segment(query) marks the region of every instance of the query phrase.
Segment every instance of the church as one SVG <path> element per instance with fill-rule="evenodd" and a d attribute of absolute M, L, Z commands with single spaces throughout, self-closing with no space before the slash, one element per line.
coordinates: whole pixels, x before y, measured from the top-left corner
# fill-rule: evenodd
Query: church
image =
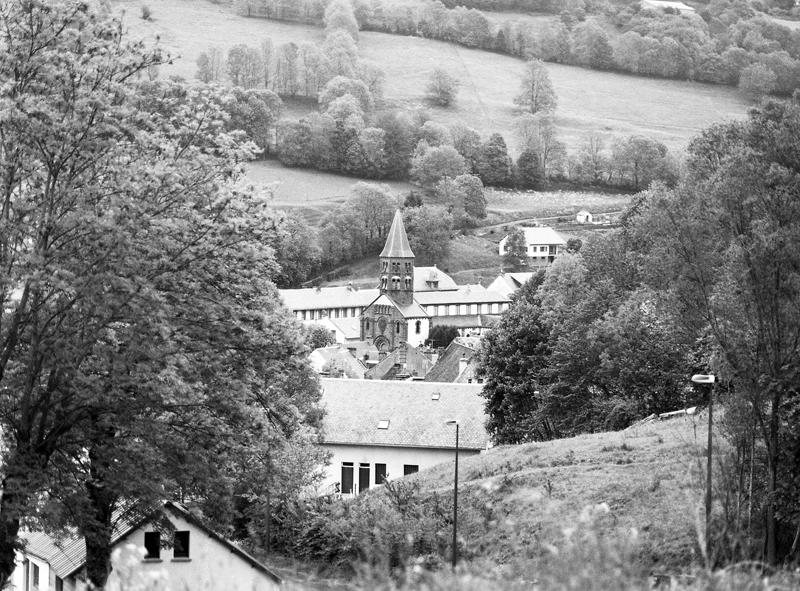
<path fill-rule="evenodd" d="M 416 267 L 414 254 L 410 247 L 400 210 L 395 213 L 384 248 L 379 256 L 380 272 L 377 289 L 359 289 L 352 287 L 326 287 L 279 290 L 284 303 L 300 320 L 309 323 L 327 318 L 342 327 L 350 326 L 344 339 L 372 343 L 382 354 L 394 350 L 402 343 L 418 347 L 424 345 L 428 338 L 430 330 L 436 326 L 454 326 L 464 336 L 477 336 L 495 324 L 500 314 L 510 306 L 510 300 L 507 295 L 476 284 L 459 286 L 445 273 L 435 267 Z"/>

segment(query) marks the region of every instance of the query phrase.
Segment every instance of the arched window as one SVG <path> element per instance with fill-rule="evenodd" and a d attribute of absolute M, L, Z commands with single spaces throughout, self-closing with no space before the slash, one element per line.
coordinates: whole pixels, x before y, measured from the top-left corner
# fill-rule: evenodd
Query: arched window
<path fill-rule="evenodd" d="M 388 280 L 386 276 L 382 276 L 381 279 L 381 287 L 382 289 L 386 289 L 387 288 Z"/>
<path fill-rule="evenodd" d="M 407 289 L 411 289 L 411 284 L 412 282 L 411 277 L 407 276 L 405 278 L 405 288 Z"/>
<path fill-rule="evenodd" d="M 410 273 L 412 269 L 412 265 L 411 262 L 407 262 L 406 261 L 405 266 L 406 273 Z"/>
<path fill-rule="evenodd" d="M 416 334 L 420 334 L 421 332 L 421 321 L 419 320 L 417 320 L 415 324 L 415 332 Z"/>
<path fill-rule="evenodd" d="M 382 261 L 382 271 L 384 272 L 388 271 L 388 261 L 384 261 L 386 260 Z"/>

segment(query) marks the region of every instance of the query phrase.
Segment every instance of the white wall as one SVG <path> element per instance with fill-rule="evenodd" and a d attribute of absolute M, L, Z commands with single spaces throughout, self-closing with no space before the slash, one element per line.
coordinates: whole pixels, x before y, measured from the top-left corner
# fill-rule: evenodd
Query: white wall
<path fill-rule="evenodd" d="M 29 570 L 28 581 L 28 587 L 25 586 L 25 568 L 24 560 L 26 557 L 22 553 L 18 552 L 16 556 L 16 567 L 11 576 L 11 584 L 10 589 L 17 591 L 31 591 L 35 589 L 39 591 L 48 591 L 53 589 L 50 579 L 51 575 L 50 569 L 48 563 L 34 556 L 26 555 L 30 563 L 26 566 Z M 38 587 L 34 587 L 33 582 L 33 564 L 39 566 L 39 583 Z"/>
<path fill-rule="evenodd" d="M 125 579 L 135 577 L 141 582 L 152 580 L 164 581 L 163 586 L 156 586 L 174 591 L 215 591 L 219 590 L 244 591 L 273 591 L 279 589 L 279 585 L 260 570 L 253 567 L 224 545 L 210 537 L 201 530 L 170 512 L 169 519 L 179 531 L 190 531 L 189 559 L 173 559 L 173 549 L 161 547 L 160 560 L 144 560 L 144 531 L 155 531 L 151 526 L 146 526 L 132 533 L 117 545 L 113 560 L 113 568 L 108 585 L 108 589 L 124 589 L 132 587 Z"/>
<path fill-rule="evenodd" d="M 430 324 L 430 320 L 428 319 L 413 319 L 408 321 L 407 328 L 407 343 L 415 347 L 420 347 L 429 338 Z M 417 320 L 421 321 L 421 329 L 419 334 L 416 333 L 416 324 Z"/>
<path fill-rule="evenodd" d="M 404 465 L 418 465 L 420 471 L 445 462 L 452 462 L 454 458 L 454 450 L 376 446 L 341 445 L 335 444 L 323 444 L 324 448 L 332 453 L 330 463 L 325 469 L 324 479 L 319 488 L 321 490 L 336 482 L 340 482 L 342 462 L 354 462 L 354 482 L 358 484 L 358 468 L 360 463 L 370 463 L 370 487 L 375 487 L 375 463 L 387 464 L 387 476 L 389 480 L 404 476 Z M 478 455 L 479 451 L 459 449 L 460 457 Z"/>

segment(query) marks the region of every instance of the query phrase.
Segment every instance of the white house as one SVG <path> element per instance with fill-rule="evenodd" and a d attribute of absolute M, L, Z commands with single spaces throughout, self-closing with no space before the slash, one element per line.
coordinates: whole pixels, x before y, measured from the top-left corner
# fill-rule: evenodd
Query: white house
<path fill-rule="evenodd" d="M 566 242 L 560 234 L 550 227 L 522 227 L 526 246 L 526 252 L 531 266 L 545 266 L 551 263 L 566 248 Z M 509 237 L 507 234 L 499 243 L 499 253 L 501 256 L 506 254 L 506 244 Z"/>
<path fill-rule="evenodd" d="M 122 516 L 116 527 L 113 538 L 112 570 L 108 583 L 108 589 L 134 588 L 137 581 L 142 588 L 157 588 L 164 591 L 180 591 L 198 589 L 213 591 L 274 591 L 281 587 L 281 579 L 247 552 L 212 531 L 180 504 L 169 502 L 164 504 L 164 515 L 172 526 L 168 532 L 164 527 L 163 521 Z M 24 552 L 18 553 L 18 564 L 12 576 L 11 590 L 19 591 L 81 591 L 88 588 L 84 576 L 86 554 L 84 538 L 76 535 L 57 540 L 44 533 L 35 532 L 25 535 L 27 543 Z M 158 582 L 157 587 L 151 587 L 148 583 Z"/>
<path fill-rule="evenodd" d="M 509 297 L 525 284 L 535 273 L 530 272 L 501 272 L 495 280 L 489 285 L 488 289 L 503 295 Z"/>
<path fill-rule="evenodd" d="M 593 223 L 593 216 L 589 211 L 585 210 L 580 210 L 576 215 L 576 222 L 579 224 L 589 224 Z"/>
<path fill-rule="evenodd" d="M 484 400 L 480 394 L 483 385 L 400 381 L 350 380 L 322 378 L 322 403 L 325 409 L 323 446 L 333 454 L 321 487 L 326 493 L 337 489 L 343 494 L 355 494 L 368 488 L 382 484 L 384 480 L 406 475 L 454 459 L 455 427 L 445 423 L 453 419 L 459 420 L 459 450 L 462 455 L 475 455 L 489 447 L 490 439 L 485 427 Z"/>

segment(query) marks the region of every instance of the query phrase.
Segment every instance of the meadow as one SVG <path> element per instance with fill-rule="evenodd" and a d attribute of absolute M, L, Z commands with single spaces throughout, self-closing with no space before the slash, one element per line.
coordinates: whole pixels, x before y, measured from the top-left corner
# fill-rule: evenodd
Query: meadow
<path fill-rule="evenodd" d="M 359 43 L 361 57 L 379 65 L 386 72 L 385 95 L 387 106 L 427 108 L 433 120 L 445 123 L 465 122 L 486 136 L 494 131 L 503 134 L 513 153 L 518 153 L 517 124 L 519 115 L 513 103 L 524 63 L 513 57 L 426 39 L 362 31 Z M 744 116 L 748 104 L 733 88 L 689 82 L 647 78 L 548 63 L 547 68 L 559 101 L 555 119 L 560 136 L 570 149 L 578 149 L 586 132 L 595 131 L 611 138 L 618 135 L 643 134 L 662 141 L 672 150 L 683 149 L 689 139 L 711 123 Z M 133 35 L 155 39 L 175 57 L 173 65 L 162 67 L 163 75 L 179 75 L 190 80 L 194 77 L 196 57 L 211 45 L 226 50 L 239 42 L 256 46 L 267 36 L 276 44 L 291 41 L 321 43 L 323 35 L 322 29 L 304 25 L 240 17 L 230 7 L 205 1 L 177 0 L 151 0 L 152 21 L 143 21 L 139 16 L 140 3 L 131 1 L 117 0 L 116 5 L 127 8 L 126 23 Z M 425 100 L 425 88 L 431 71 L 437 67 L 445 68 L 459 78 L 461 85 L 455 106 L 449 108 L 434 108 Z"/>

